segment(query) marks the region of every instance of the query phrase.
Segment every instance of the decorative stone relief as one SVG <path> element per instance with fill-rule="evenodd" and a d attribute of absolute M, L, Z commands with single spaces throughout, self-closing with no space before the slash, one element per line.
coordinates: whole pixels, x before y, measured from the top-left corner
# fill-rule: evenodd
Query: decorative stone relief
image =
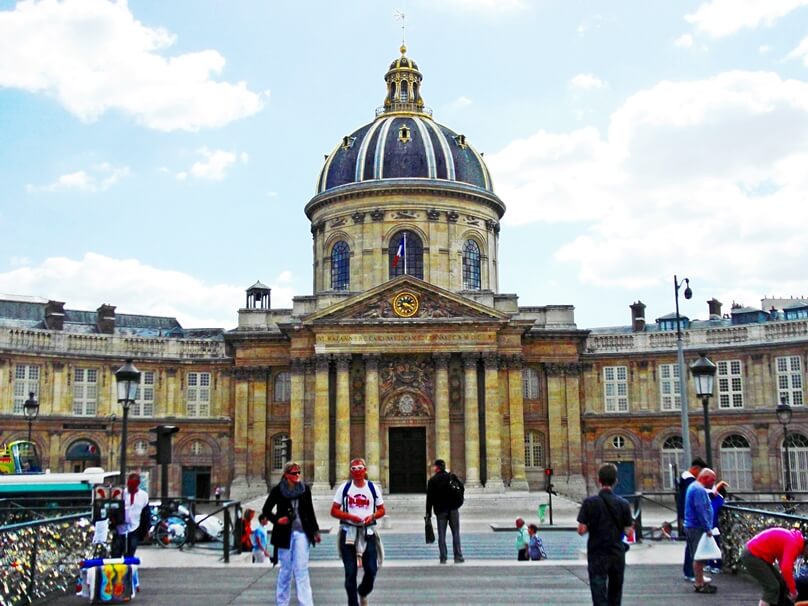
<path fill-rule="evenodd" d="M 387 399 L 382 409 L 382 416 L 388 418 L 392 417 L 397 418 L 424 417 L 431 416 L 431 411 L 427 402 L 421 394 L 414 393 L 406 392 L 397 393 Z"/>
<path fill-rule="evenodd" d="M 429 209 L 426 214 L 429 221 L 435 221 L 439 220 L 440 215 L 440 211 L 439 211 L 435 209 Z"/>
<path fill-rule="evenodd" d="M 343 226 L 347 221 L 348 220 L 344 217 L 340 217 L 336 219 L 334 219 L 331 223 L 331 228 Z"/>
<path fill-rule="evenodd" d="M 459 214 L 457 212 L 453 211 L 449 211 L 445 214 L 447 214 L 447 218 L 448 222 L 452 223 L 456 223 L 457 222 L 459 218 Z"/>
<path fill-rule="evenodd" d="M 370 215 L 372 220 L 375 221 L 379 221 L 383 220 L 384 216 L 384 211 L 383 211 L 379 209 L 376 209 L 372 211 L 371 210 Z"/>
<path fill-rule="evenodd" d="M 360 224 L 364 222 L 365 214 L 367 213 L 363 212 L 356 212 L 351 215 L 352 219 L 355 224 Z"/>
<path fill-rule="evenodd" d="M 466 215 L 465 220 L 466 224 L 468 225 L 475 226 L 479 226 L 481 222 L 478 218 L 472 216 Z"/>
<path fill-rule="evenodd" d="M 395 212 L 394 217 L 396 219 L 417 219 L 418 217 L 417 213 L 413 211 L 404 210 L 400 210 Z"/>
<path fill-rule="evenodd" d="M 420 393 L 430 401 L 432 400 L 434 381 L 433 383 L 434 369 L 431 360 L 423 357 L 409 356 L 399 356 L 392 358 L 384 358 L 379 371 L 379 382 L 380 394 L 383 399 L 388 397 L 392 393 L 402 389 L 412 392 Z"/>

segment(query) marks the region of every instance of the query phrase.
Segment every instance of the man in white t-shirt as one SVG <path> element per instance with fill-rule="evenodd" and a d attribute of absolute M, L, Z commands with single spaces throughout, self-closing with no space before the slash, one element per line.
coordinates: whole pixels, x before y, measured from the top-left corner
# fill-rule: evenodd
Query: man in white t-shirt
<path fill-rule="evenodd" d="M 380 488 L 367 479 L 366 465 L 364 459 L 356 458 L 350 461 L 351 480 L 340 484 L 337 488 L 331 510 L 331 515 L 341 521 L 339 539 L 340 550 L 345 570 L 345 584 L 349 606 L 366 606 L 368 602 L 367 597 L 372 591 L 378 567 L 376 537 L 373 527 L 378 519 L 386 515 Z M 357 587 L 357 573 L 360 561 L 364 573 L 362 581 Z"/>
<path fill-rule="evenodd" d="M 141 479 L 139 473 L 130 473 L 127 479 L 127 485 L 123 495 L 125 516 L 124 522 L 116 527 L 116 534 L 113 539 L 112 550 L 112 557 L 134 557 L 139 541 L 139 528 L 142 509 L 148 505 L 149 500 L 148 493 L 140 487 Z M 148 531 L 148 527 L 142 530 Z"/>

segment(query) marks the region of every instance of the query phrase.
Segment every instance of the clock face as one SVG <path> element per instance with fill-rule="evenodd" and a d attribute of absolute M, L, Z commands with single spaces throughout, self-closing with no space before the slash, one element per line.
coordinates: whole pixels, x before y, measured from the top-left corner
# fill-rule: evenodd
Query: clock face
<path fill-rule="evenodd" d="M 415 315 L 419 308 L 419 299 L 414 293 L 408 292 L 401 292 L 394 297 L 393 302 L 393 308 L 396 314 L 401 317 L 411 317 Z"/>

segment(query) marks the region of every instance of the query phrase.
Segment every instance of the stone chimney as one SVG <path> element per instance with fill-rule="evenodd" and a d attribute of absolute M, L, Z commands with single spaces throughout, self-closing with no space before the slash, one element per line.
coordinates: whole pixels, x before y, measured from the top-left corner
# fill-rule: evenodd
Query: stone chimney
<path fill-rule="evenodd" d="M 713 297 L 712 299 L 707 301 L 709 310 L 709 319 L 711 320 L 722 319 L 722 303 Z"/>
<path fill-rule="evenodd" d="M 113 334 L 115 326 L 115 311 L 116 307 L 108 304 L 102 304 L 97 310 L 97 316 L 96 327 L 98 332 L 104 334 Z"/>
<path fill-rule="evenodd" d="M 645 319 L 645 312 L 646 306 L 640 300 L 630 305 L 632 316 L 632 332 L 642 332 L 644 329 L 646 324 Z"/>
<path fill-rule="evenodd" d="M 64 302 L 49 300 L 45 307 L 45 325 L 47 329 L 60 331 L 63 330 L 65 314 L 64 307 Z"/>

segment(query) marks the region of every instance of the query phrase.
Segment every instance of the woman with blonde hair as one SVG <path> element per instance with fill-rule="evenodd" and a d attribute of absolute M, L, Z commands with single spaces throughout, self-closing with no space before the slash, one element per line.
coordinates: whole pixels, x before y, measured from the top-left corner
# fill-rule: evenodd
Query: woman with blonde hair
<path fill-rule="evenodd" d="M 280 566 L 276 586 L 276 605 L 288 606 L 290 598 L 291 579 L 295 578 L 298 603 L 302 606 L 311 606 L 313 602 L 308 566 L 310 547 L 320 541 L 319 527 L 313 507 L 311 490 L 302 480 L 302 469 L 298 463 L 289 462 L 284 466 L 283 476 L 279 483 L 272 488 L 264 505 L 262 512 L 273 524 L 270 542 L 277 550 Z"/>

